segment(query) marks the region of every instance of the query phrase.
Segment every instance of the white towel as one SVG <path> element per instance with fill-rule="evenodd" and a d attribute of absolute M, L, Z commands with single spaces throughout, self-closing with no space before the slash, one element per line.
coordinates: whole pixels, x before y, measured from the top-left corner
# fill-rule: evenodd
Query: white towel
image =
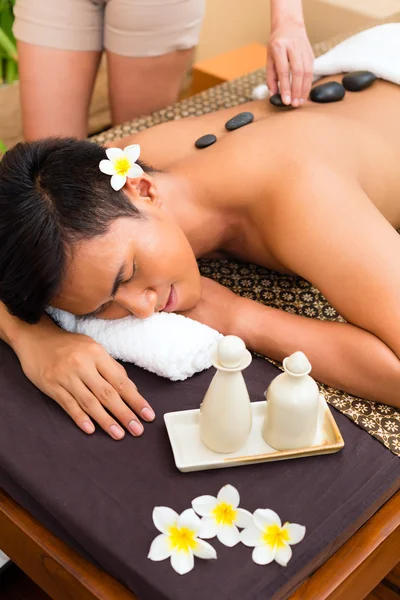
<path fill-rule="evenodd" d="M 48 313 L 65 330 L 90 336 L 104 347 L 114 358 L 133 363 L 140 367 L 166 378 L 173 380 L 184 380 L 198 372 L 207 369 L 212 365 L 211 358 L 211 351 L 215 343 L 221 336 L 216 330 L 178 314 L 159 312 L 147 319 L 140 319 L 130 316 L 118 320 L 84 319 L 75 316 L 67 312 L 52 308 L 48 308 Z"/>
<path fill-rule="evenodd" d="M 361 70 L 367 70 L 372 72 L 379 78 L 395 83 L 400 85 L 400 23 L 389 23 L 374 27 L 356 34 L 342 42 L 315 60 L 313 69 L 314 81 L 324 76 Z M 253 89 L 252 95 L 253 100 L 268 98 L 268 89 L 266 85 L 262 84 Z"/>
<path fill-rule="evenodd" d="M 320 77 L 341 72 L 348 72 L 360 70 L 370 70 L 378 77 L 400 85 L 400 23 L 387 23 L 361 32 L 347 39 L 316 59 L 314 63 L 314 77 Z"/>

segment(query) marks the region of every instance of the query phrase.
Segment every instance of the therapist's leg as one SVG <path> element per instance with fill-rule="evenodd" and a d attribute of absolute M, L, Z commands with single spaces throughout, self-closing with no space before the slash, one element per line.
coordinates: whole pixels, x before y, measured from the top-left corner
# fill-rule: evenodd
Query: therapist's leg
<path fill-rule="evenodd" d="M 108 58 L 110 99 L 113 122 L 117 124 L 165 107 L 177 100 L 185 74 L 190 67 L 193 58 L 194 48 L 198 42 L 204 12 L 205 0 L 154 0 L 150 2 L 141 0 L 108 0 L 105 11 L 105 46 Z"/>
<path fill-rule="evenodd" d="M 185 75 L 190 66 L 193 55 L 193 48 L 168 53 L 160 56 L 134 58 L 120 55 L 107 51 L 110 99 L 112 118 L 114 124 L 122 123 L 144 114 L 148 114 L 164 107 L 176 101 Z"/>
<path fill-rule="evenodd" d="M 19 40 L 18 46 L 21 104 L 24 136 L 28 140 L 49 136 L 72 136 L 83 139 L 87 134 L 88 110 L 101 55 L 99 51 L 66 50 L 36 45 Z"/>

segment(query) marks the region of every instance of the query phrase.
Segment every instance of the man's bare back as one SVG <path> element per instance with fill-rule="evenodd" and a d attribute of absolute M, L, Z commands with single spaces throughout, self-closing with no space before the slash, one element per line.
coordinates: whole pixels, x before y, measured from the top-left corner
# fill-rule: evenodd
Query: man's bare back
<path fill-rule="evenodd" d="M 347 92 L 343 101 L 324 105 L 309 102 L 300 110 L 277 109 L 266 101 L 257 101 L 205 115 L 169 122 L 135 134 L 131 139 L 142 146 L 142 159 L 158 169 L 171 169 L 190 168 L 202 177 L 213 178 L 212 188 L 219 181 L 233 178 L 237 185 L 238 173 L 277 178 L 282 172 L 287 176 L 287 168 L 295 162 L 300 166 L 306 166 L 312 163 L 314 157 L 326 161 L 335 169 L 354 173 L 371 200 L 396 228 L 400 226 L 400 173 L 398 169 L 398 157 L 400 153 L 400 127 L 399 110 L 400 88 L 387 82 L 377 81 L 372 87 L 360 93 Z M 242 110 L 249 110 L 255 115 L 254 123 L 233 132 L 227 132 L 224 123 Z M 207 133 L 215 133 L 218 142 L 205 150 L 197 150 L 194 145 L 195 139 Z M 341 80 L 340 76 L 326 78 L 326 81 Z M 122 146 L 126 138 L 120 141 Z"/>
<path fill-rule="evenodd" d="M 352 185 L 359 186 L 393 227 L 400 228 L 400 173 L 398 169 L 400 150 L 399 87 L 379 80 L 370 88 L 360 93 L 347 93 L 343 102 L 322 105 L 310 102 L 300 110 L 275 109 L 268 101 L 254 102 L 198 117 L 169 122 L 132 136 L 132 141 L 141 144 L 143 159 L 156 168 L 187 177 L 208 195 L 211 203 L 243 211 L 243 218 L 234 243 L 219 249 L 240 259 L 257 263 L 282 272 L 294 272 L 296 266 L 281 258 L 275 241 L 278 224 L 273 215 L 279 213 L 280 220 L 287 218 L 289 208 L 288 197 L 297 197 L 299 193 L 299 181 L 303 182 L 304 194 L 319 196 L 317 202 L 321 204 L 327 190 L 332 194 L 331 182 L 326 181 L 329 171 Z M 242 110 L 251 110 L 255 118 L 253 123 L 233 132 L 226 132 L 224 122 Z M 207 133 L 213 133 L 218 137 L 215 144 L 203 150 L 195 149 L 194 140 Z M 335 212 L 340 211 L 340 205 L 347 202 L 346 197 L 338 190 L 335 199 Z M 339 76 L 326 79 L 341 80 Z M 309 205 L 308 210 L 312 212 L 313 206 Z"/>

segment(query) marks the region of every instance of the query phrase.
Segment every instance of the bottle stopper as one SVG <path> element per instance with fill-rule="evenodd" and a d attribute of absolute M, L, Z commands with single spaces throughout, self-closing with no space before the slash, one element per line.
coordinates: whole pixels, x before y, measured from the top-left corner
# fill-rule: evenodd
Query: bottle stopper
<path fill-rule="evenodd" d="M 283 364 L 284 368 L 294 374 L 299 375 L 304 375 L 308 374 L 311 370 L 311 365 L 306 356 L 303 352 L 297 351 L 285 359 Z"/>
<path fill-rule="evenodd" d="M 242 339 L 233 335 L 228 335 L 219 340 L 217 350 L 217 355 L 218 361 L 223 368 L 233 369 L 239 367 L 246 351 L 246 346 Z"/>

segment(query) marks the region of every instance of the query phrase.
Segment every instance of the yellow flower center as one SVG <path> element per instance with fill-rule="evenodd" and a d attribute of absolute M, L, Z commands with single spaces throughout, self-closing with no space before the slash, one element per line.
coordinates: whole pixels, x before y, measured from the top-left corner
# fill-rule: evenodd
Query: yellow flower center
<path fill-rule="evenodd" d="M 121 156 L 123 157 L 118 158 L 114 161 L 114 165 L 116 169 L 116 174 L 122 175 L 126 176 L 128 172 L 131 167 L 131 164 L 129 160 L 125 156 Z"/>
<path fill-rule="evenodd" d="M 278 524 L 274 524 L 269 526 L 264 529 L 263 538 L 264 543 L 272 547 L 280 548 L 284 546 L 285 542 L 289 542 L 289 533 L 285 530 L 277 525 Z"/>
<path fill-rule="evenodd" d="M 171 526 L 169 529 L 169 542 L 173 550 L 182 551 L 188 553 L 190 549 L 195 549 L 198 545 L 195 539 L 195 532 L 185 527 L 179 528 L 175 526 Z"/>
<path fill-rule="evenodd" d="M 233 509 L 232 505 L 222 502 L 216 506 L 212 512 L 216 520 L 219 525 L 227 525 L 232 526 L 232 525 L 236 519 L 237 515 L 237 511 Z"/>

